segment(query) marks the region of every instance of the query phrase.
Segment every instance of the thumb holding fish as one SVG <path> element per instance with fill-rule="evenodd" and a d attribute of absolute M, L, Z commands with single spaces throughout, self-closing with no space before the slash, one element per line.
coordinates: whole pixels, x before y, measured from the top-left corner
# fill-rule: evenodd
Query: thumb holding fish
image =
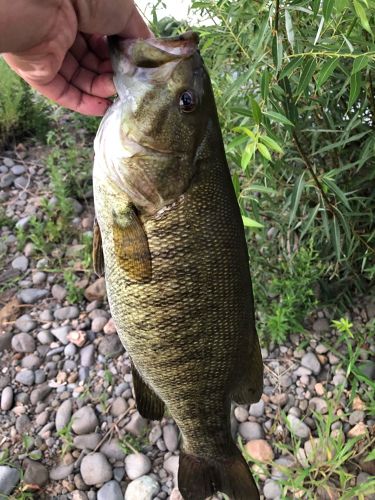
<path fill-rule="evenodd" d="M 107 98 L 115 93 L 112 78 L 112 70 L 107 43 L 104 35 L 117 34 L 126 38 L 148 38 L 151 34 L 132 0 L 49 0 L 42 2 L 38 0 L 0 0 L 0 52 L 4 52 L 4 58 L 11 68 L 21 76 L 25 81 L 42 94 L 62 106 L 87 115 L 103 115 L 110 104 Z"/>

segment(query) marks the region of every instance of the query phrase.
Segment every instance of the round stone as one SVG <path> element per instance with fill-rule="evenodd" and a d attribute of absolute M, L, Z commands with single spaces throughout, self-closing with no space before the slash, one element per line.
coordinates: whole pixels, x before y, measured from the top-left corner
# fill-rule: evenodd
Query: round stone
<path fill-rule="evenodd" d="M 3 390 L 1 394 L 1 404 L 0 406 L 2 411 L 7 411 L 11 409 L 13 405 L 13 391 L 12 387 L 8 386 L 6 386 Z"/>
<path fill-rule="evenodd" d="M 12 344 L 12 348 L 17 352 L 22 352 L 20 353 L 28 352 L 26 353 L 33 352 L 35 349 L 35 341 L 33 337 L 29 334 L 25 333 L 21 333 L 13 336 L 11 344 Z"/>
<path fill-rule="evenodd" d="M 310 435 L 311 432 L 308 426 L 304 423 L 298 418 L 293 415 L 289 414 L 287 418 L 291 431 L 294 434 L 298 437 L 302 439 L 308 439 Z"/>
<path fill-rule="evenodd" d="M 254 459 L 263 463 L 271 462 L 274 458 L 274 454 L 272 449 L 268 442 L 262 439 L 257 439 L 249 441 L 245 446 L 245 451 Z"/>
<path fill-rule="evenodd" d="M 178 446 L 178 434 L 177 427 L 172 424 L 168 424 L 163 427 L 163 437 L 166 447 L 168 451 L 173 452 L 177 450 Z"/>
<path fill-rule="evenodd" d="M 159 483 L 154 479 L 149 476 L 143 476 L 131 482 L 130 482 L 125 492 L 124 500 L 151 500 L 159 493 L 160 489 Z"/>
<path fill-rule="evenodd" d="M 98 490 L 97 495 L 97 500 L 124 500 L 124 496 L 121 490 L 120 486 L 118 482 L 114 480 L 113 480 L 106 483 Z"/>
<path fill-rule="evenodd" d="M 252 416 L 257 417 L 261 417 L 264 413 L 264 402 L 261 398 L 259 401 L 260 402 L 255 403 L 250 406 L 249 413 Z"/>
<path fill-rule="evenodd" d="M 6 496 L 10 494 L 13 490 L 17 484 L 20 478 L 20 474 L 18 470 L 12 467 L 3 465 L 5 466 L 0 466 L 0 493 Z"/>
<path fill-rule="evenodd" d="M 307 352 L 302 358 L 301 363 L 302 366 L 311 370 L 315 375 L 319 374 L 321 370 L 321 366 L 319 361 L 315 354 L 311 352 Z"/>
<path fill-rule="evenodd" d="M 81 463 L 80 471 L 84 482 L 89 486 L 104 483 L 112 479 L 112 469 L 107 459 L 104 454 L 100 453 L 94 453 L 84 457 Z"/>
<path fill-rule="evenodd" d="M 99 423 L 96 415 L 92 407 L 88 406 L 84 406 L 73 414 L 72 424 L 72 428 L 75 433 L 80 435 L 89 433 L 95 430 Z"/>
<path fill-rule="evenodd" d="M 234 415 L 237 421 L 241 423 L 246 422 L 248 419 L 249 414 L 247 410 L 244 408 L 240 406 L 237 406 L 234 411 Z"/>
<path fill-rule="evenodd" d="M 62 429 L 67 425 L 71 418 L 72 410 L 72 402 L 69 398 L 60 405 L 56 413 L 55 423 L 56 429 L 58 432 Z"/>
<path fill-rule="evenodd" d="M 125 459 L 125 470 L 128 477 L 132 480 L 136 479 L 142 476 L 147 474 L 151 469 L 151 463 L 149 458 L 145 455 L 141 453 L 134 453 L 129 455 Z"/>
<path fill-rule="evenodd" d="M 264 438 L 264 433 L 262 428 L 261 425 L 255 422 L 244 422 L 239 425 L 239 432 L 242 437 L 247 441 L 255 439 L 260 439 Z"/>
<path fill-rule="evenodd" d="M 36 327 L 36 323 L 29 314 L 24 314 L 16 320 L 15 325 L 21 332 L 27 333 L 34 329 Z"/>
<path fill-rule="evenodd" d="M 20 383 L 24 385 L 30 386 L 34 384 L 34 373 L 33 371 L 28 369 L 24 369 L 17 373 L 15 380 Z"/>
<path fill-rule="evenodd" d="M 267 481 L 263 489 L 263 493 L 265 498 L 271 500 L 279 498 L 281 495 L 281 488 L 277 482 L 273 480 L 268 480 L 270 481 Z"/>

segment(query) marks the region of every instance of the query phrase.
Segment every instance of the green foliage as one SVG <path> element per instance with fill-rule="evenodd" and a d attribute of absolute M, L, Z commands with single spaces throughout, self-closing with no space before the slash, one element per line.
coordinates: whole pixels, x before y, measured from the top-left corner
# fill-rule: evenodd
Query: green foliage
<path fill-rule="evenodd" d="M 43 141 L 48 128 L 47 104 L 38 96 L 14 73 L 0 57 L 0 79 L 1 83 L 0 104 L 0 145 L 5 143 L 9 139 L 16 139 L 27 136 L 33 136 Z"/>
<path fill-rule="evenodd" d="M 143 435 L 139 436 L 134 436 L 130 434 L 127 434 L 120 440 L 119 445 L 121 449 L 125 454 L 136 453 L 141 452 L 143 448 L 147 445 L 146 430 Z"/>
<path fill-rule="evenodd" d="M 339 0 L 319 2 L 315 0 L 292 0 L 288 2 L 255 2 L 219 0 L 193 1 L 193 6 L 203 19 L 209 18 L 212 24 L 198 28 L 201 39 L 201 52 L 210 71 L 229 161 L 243 216 L 257 222 L 262 226 L 248 225 L 250 258 L 261 271 L 271 276 L 275 271 L 280 279 L 286 277 L 279 265 L 280 260 L 311 246 L 317 254 L 316 264 L 321 263 L 316 279 L 322 274 L 322 291 L 338 302 L 341 294 L 349 302 L 353 286 L 364 291 L 375 275 L 374 251 L 375 177 L 375 136 L 373 132 L 375 112 L 375 90 L 373 82 L 375 65 L 375 47 L 373 33 L 375 0 Z M 271 327 L 282 332 L 287 330 L 284 311 L 277 311 L 271 321 Z M 267 297 L 256 295 L 256 299 L 264 303 Z M 278 235 L 270 239 L 270 231 Z M 295 287 L 300 285 L 296 274 Z"/>
<path fill-rule="evenodd" d="M 72 426 L 73 420 L 71 419 L 63 428 L 58 431 L 57 432 L 57 436 L 58 435 L 62 442 L 61 452 L 62 456 L 63 456 L 70 451 L 73 447 L 73 441 Z"/>
<path fill-rule="evenodd" d="M 83 298 L 84 294 L 84 290 L 76 285 L 79 278 L 70 270 L 66 270 L 63 274 L 64 279 L 64 283 L 67 293 L 66 299 L 70 304 L 79 303 Z"/>

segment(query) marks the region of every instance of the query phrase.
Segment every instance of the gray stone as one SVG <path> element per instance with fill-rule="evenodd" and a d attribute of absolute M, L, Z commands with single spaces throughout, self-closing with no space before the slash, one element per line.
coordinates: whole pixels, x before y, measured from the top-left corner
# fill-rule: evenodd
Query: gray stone
<path fill-rule="evenodd" d="M 13 490 L 17 484 L 20 478 L 20 474 L 18 470 L 12 467 L 6 466 L 0 466 L 0 494 L 5 495 L 9 495 Z"/>
<path fill-rule="evenodd" d="M 151 469 L 151 462 L 149 458 L 145 455 L 141 453 L 133 453 L 125 457 L 125 470 L 128 477 L 132 480 L 136 479 L 142 476 L 147 474 Z"/>
<path fill-rule="evenodd" d="M 54 318 L 53 317 L 52 312 L 48 309 L 44 309 L 46 310 L 41 311 L 39 317 L 39 321 L 44 322 L 52 322 Z"/>
<path fill-rule="evenodd" d="M 6 167 L 10 168 L 15 165 L 14 164 L 14 163 L 13 159 L 9 158 L 10 157 L 6 157 L 4 158 L 3 159 L 3 163 Z"/>
<path fill-rule="evenodd" d="M 259 417 L 263 416 L 264 412 L 264 402 L 261 398 L 259 401 L 260 402 L 255 403 L 250 406 L 249 413 L 250 415 L 255 417 Z"/>
<path fill-rule="evenodd" d="M 104 483 L 112 479 L 112 469 L 106 457 L 101 453 L 94 453 L 84 457 L 81 463 L 80 471 L 84 482 L 89 486 Z"/>
<path fill-rule="evenodd" d="M 332 379 L 332 382 L 335 386 L 342 385 L 345 387 L 346 387 L 348 382 L 345 374 L 338 372 L 340 373 L 336 373 Z"/>
<path fill-rule="evenodd" d="M 49 478 L 49 474 L 47 468 L 42 464 L 34 460 L 26 459 L 23 464 L 26 468 L 23 479 L 26 484 L 36 484 L 40 486 L 44 486 L 48 482 Z"/>
<path fill-rule="evenodd" d="M 121 397 L 118 397 L 113 400 L 111 407 L 111 415 L 115 417 L 117 417 L 123 414 L 128 408 L 128 404 L 125 399 Z"/>
<path fill-rule="evenodd" d="M 46 375 L 45 372 L 41 369 L 39 369 L 34 372 L 35 382 L 35 384 L 40 384 L 44 383 L 46 379 Z"/>
<path fill-rule="evenodd" d="M 107 357 L 111 357 L 116 356 L 120 354 L 124 351 L 124 347 L 123 347 L 119 338 L 117 335 L 110 335 L 104 337 L 101 341 L 98 349 L 100 354 Z"/>
<path fill-rule="evenodd" d="M 34 405 L 44 400 L 49 394 L 52 390 L 53 389 L 46 384 L 40 386 L 31 392 L 30 399 L 31 403 Z"/>
<path fill-rule="evenodd" d="M 8 332 L 6 332 L 0 333 L 0 352 L 1 352 L 5 350 L 10 349 L 11 346 L 11 342 L 13 337 L 13 333 L 10 331 Z"/>
<path fill-rule="evenodd" d="M 173 477 L 175 484 L 177 484 L 178 474 L 179 461 L 179 457 L 173 455 L 169 457 L 164 461 L 163 467 L 168 473 L 170 475 Z"/>
<path fill-rule="evenodd" d="M 11 167 L 11 171 L 14 175 L 18 176 L 24 174 L 26 172 L 26 168 L 22 165 L 13 165 L 15 166 Z"/>
<path fill-rule="evenodd" d="M 328 352 L 330 348 L 321 343 L 320 343 L 316 346 L 315 351 L 319 354 L 324 354 Z"/>
<path fill-rule="evenodd" d="M 51 292 L 53 297 L 57 300 L 61 302 L 64 300 L 67 294 L 67 290 L 62 286 L 58 284 L 54 284 L 52 287 Z"/>
<path fill-rule="evenodd" d="M 34 373 L 33 371 L 28 369 L 24 369 L 17 373 L 15 380 L 20 383 L 24 385 L 30 386 L 34 384 Z"/>
<path fill-rule="evenodd" d="M 89 344 L 81 349 L 80 352 L 81 366 L 86 367 L 91 367 L 94 365 L 95 359 L 95 348 L 93 344 Z"/>
<path fill-rule="evenodd" d="M 319 318 L 313 322 L 313 330 L 318 333 L 324 333 L 329 331 L 329 323 L 327 319 L 325 318 Z"/>
<path fill-rule="evenodd" d="M 107 317 L 102 317 L 97 317 L 93 319 L 91 326 L 92 331 L 96 333 L 102 332 L 105 325 L 106 325 L 108 321 Z"/>
<path fill-rule="evenodd" d="M 92 433 L 88 434 L 80 435 L 74 437 L 73 444 L 74 442 L 74 447 L 83 450 L 83 449 L 94 450 L 97 446 L 99 443 L 101 439 L 101 435 L 97 433 Z"/>
<path fill-rule="evenodd" d="M 77 318 L 79 315 L 79 310 L 77 306 L 66 306 L 68 307 L 63 307 L 55 311 L 54 314 L 55 319 L 62 321 L 64 320 Z"/>
<path fill-rule="evenodd" d="M 22 359 L 21 364 L 22 367 L 27 369 L 34 370 L 40 367 L 42 361 L 37 355 L 33 354 L 29 354 Z"/>
<path fill-rule="evenodd" d="M 70 357 L 74 356 L 77 352 L 77 348 L 74 344 L 70 343 L 64 348 L 64 355 L 68 357 Z"/>
<path fill-rule="evenodd" d="M 142 436 L 144 431 L 147 426 L 147 420 L 142 417 L 138 412 L 134 412 L 131 416 L 131 419 L 129 423 L 124 427 L 126 431 L 138 437 Z"/>
<path fill-rule="evenodd" d="M 65 427 L 69 422 L 71 418 L 72 412 L 72 401 L 69 399 L 67 399 L 59 406 L 57 412 L 56 411 L 55 424 L 56 430 L 59 431 Z"/>
<path fill-rule="evenodd" d="M 63 326 L 56 328 L 52 329 L 51 332 L 62 344 L 66 345 L 69 343 L 69 339 L 68 341 L 67 337 L 70 331 L 71 330 L 69 326 L 65 325 L 67 326 Z"/>
<path fill-rule="evenodd" d="M 38 286 L 45 282 L 47 277 L 46 273 L 45 273 L 41 271 L 36 271 L 32 276 L 32 280 L 34 285 Z"/>
<path fill-rule="evenodd" d="M 15 226 L 17 229 L 26 230 L 28 227 L 30 219 L 30 216 L 25 216 L 27 217 L 22 217 L 22 218 L 18 220 Z"/>
<path fill-rule="evenodd" d="M 16 429 L 18 433 L 22 435 L 23 434 L 29 431 L 31 424 L 30 418 L 25 414 L 23 414 L 16 418 Z"/>
<path fill-rule="evenodd" d="M 154 479 L 149 476 L 143 476 L 130 482 L 125 492 L 124 500 L 151 500 L 159 493 L 160 489 L 159 483 Z"/>
<path fill-rule="evenodd" d="M 328 411 L 328 407 L 327 403 L 324 399 L 317 397 L 313 397 L 309 402 L 309 407 L 314 411 L 321 414 L 326 414 Z"/>
<path fill-rule="evenodd" d="M 73 431 L 77 434 L 81 435 L 83 434 L 87 434 L 95 430 L 95 429 L 99 423 L 96 415 L 92 407 L 88 406 L 84 406 L 73 414 L 72 427 Z"/>
<path fill-rule="evenodd" d="M 8 386 L 6 386 L 3 390 L 1 394 L 1 403 L 0 407 L 2 411 L 7 411 L 11 409 L 13 405 L 13 391 L 12 387 Z"/>
<path fill-rule="evenodd" d="M 121 490 L 120 486 L 118 482 L 114 480 L 113 480 L 106 483 L 98 490 L 97 495 L 97 500 L 124 500 L 124 496 Z"/>
<path fill-rule="evenodd" d="M 357 365 L 359 369 L 363 374 L 363 375 L 371 380 L 375 379 L 375 362 L 370 360 Z"/>
<path fill-rule="evenodd" d="M 29 288 L 22 290 L 18 295 L 19 298 L 23 303 L 28 304 L 33 304 L 40 300 L 44 298 L 48 295 L 48 291 L 46 290 L 34 288 Z"/>
<path fill-rule="evenodd" d="M 240 406 L 237 406 L 234 411 L 234 415 L 237 421 L 241 423 L 246 422 L 248 419 L 249 413 L 247 412 L 249 411 L 244 408 Z"/>
<path fill-rule="evenodd" d="M 162 430 L 160 424 L 155 424 L 157 425 L 153 426 L 149 434 L 149 439 L 150 443 L 154 445 L 160 439 L 162 435 Z"/>
<path fill-rule="evenodd" d="M 74 468 L 74 463 L 70 464 L 60 464 L 50 470 L 50 479 L 55 481 L 59 481 L 64 479 L 68 477 L 73 472 Z"/>
<path fill-rule="evenodd" d="M 365 416 L 365 412 L 361 410 L 356 410 L 352 412 L 349 417 L 349 422 L 352 427 L 360 422 L 364 421 Z"/>
<path fill-rule="evenodd" d="M 20 176 L 15 179 L 14 179 L 13 183 L 14 187 L 21 189 L 26 189 L 29 184 L 29 180 L 28 178 L 23 176 Z"/>
<path fill-rule="evenodd" d="M 308 439 L 310 435 L 311 432 L 308 426 L 304 423 L 298 418 L 293 415 L 289 414 L 287 418 L 291 431 L 294 434 L 298 437 L 302 439 Z"/>
<path fill-rule="evenodd" d="M 293 381 L 290 375 L 286 374 L 284 374 L 280 376 L 279 380 L 280 386 L 284 389 L 286 389 L 290 387 L 293 383 Z"/>
<path fill-rule="evenodd" d="M 11 344 L 13 349 L 17 352 L 22 352 L 20 353 L 28 352 L 26 353 L 33 352 L 35 349 L 35 341 L 33 337 L 29 334 L 25 333 L 21 333 L 13 336 Z"/>
<path fill-rule="evenodd" d="M 0 175 L 0 189 L 3 189 L 11 186 L 15 178 L 15 176 L 10 172 Z"/>
<path fill-rule="evenodd" d="M 177 450 L 178 446 L 178 433 L 176 425 L 170 424 L 168 424 L 163 427 L 163 439 L 165 444 L 168 451 L 173 452 Z"/>
<path fill-rule="evenodd" d="M 311 352 L 307 352 L 303 357 L 301 361 L 301 365 L 306 368 L 307 368 L 312 371 L 315 375 L 319 374 L 321 370 L 321 366 L 319 361 L 315 354 Z"/>
<path fill-rule="evenodd" d="M 51 343 L 54 339 L 50 331 L 46 330 L 41 330 L 37 335 L 38 340 L 41 344 L 45 344 L 46 345 Z"/>
<path fill-rule="evenodd" d="M 15 325 L 22 332 L 27 333 L 34 329 L 36 327 L 36 323 L 29 314 L 24 314 L 16 320 Z"/>
<path fill-rule="evenodd" d="M 12 268 L 19 271 L 24 272 L 27 270 L 29 263 L 28 259 L 25 256 L 21 255 L 23 256 L 16 257 L 12 262 Z"/>
<path fill-rule="evenodd" d="M 119 440 L 115 438 L 114 438 L 109 441 L 105 442 L 100 448 L 100 452 L 104 454 L 107 458 L 116 460 L 120 461 L 125 459 L 125 455 L 124 451 L 121 448 Z"/>
<path fill-rule="evenodd" d="M 262 428 L 261 425 L 255 422 L 244 422 L 239 425 L 239 432 L 242 437 L 247 441 L 257 439 L 263 439 L 264 437 L 264 433 Z"/>
<path fill-rule="evenodd" d="M 265 498 L 270 500 L 277 499 L 281 497 L 281 488 L 277 482 L 273 480 L 270 480 L 265 483 L 263 490 L 263 493 Z"/>

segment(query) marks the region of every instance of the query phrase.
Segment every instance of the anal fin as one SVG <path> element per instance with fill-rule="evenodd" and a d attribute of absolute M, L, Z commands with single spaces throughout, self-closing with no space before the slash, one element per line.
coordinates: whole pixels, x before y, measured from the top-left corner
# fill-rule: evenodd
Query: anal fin
<path fill-rule="evenodd" d="M 159 420 L 163 419 L 165 406 L 163 402 L 150 387 L 146 384 L 137 370 L 132 363 L 133 385 L 137 408 L 141 416 L 147 419 L 154 420 Z"/>

